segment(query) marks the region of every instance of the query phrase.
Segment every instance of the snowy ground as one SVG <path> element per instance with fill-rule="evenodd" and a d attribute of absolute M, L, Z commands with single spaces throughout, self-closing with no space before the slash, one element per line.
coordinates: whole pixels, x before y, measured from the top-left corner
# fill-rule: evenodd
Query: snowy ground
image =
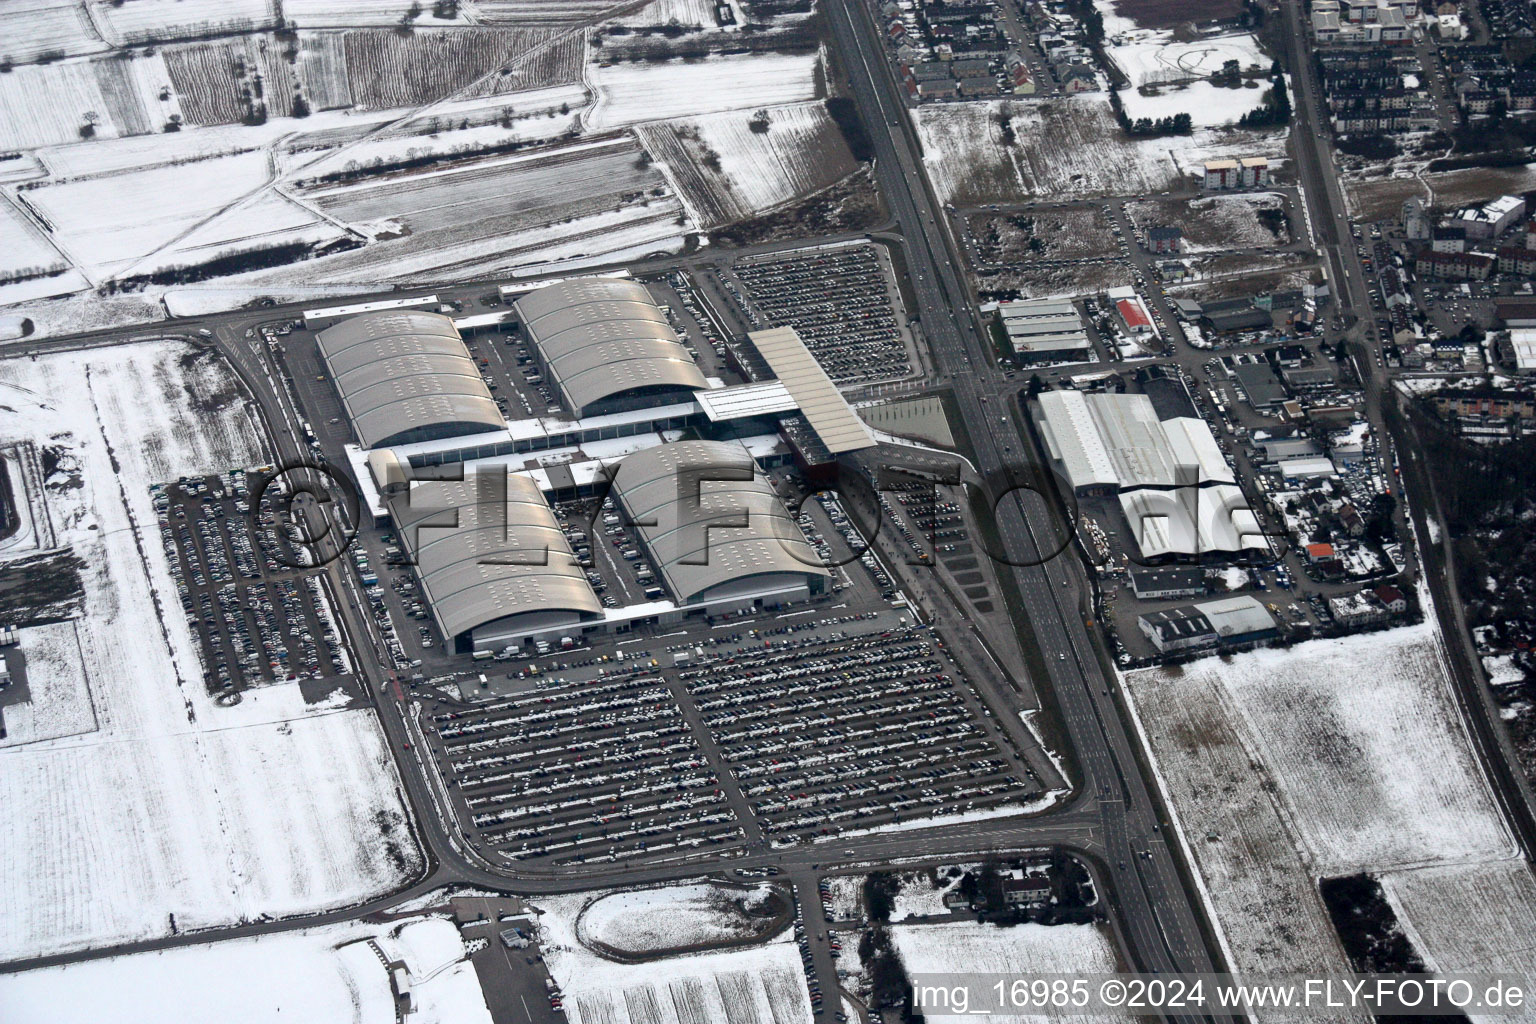
<path fill-rule="evenodd" d="M 36 702 L 27 727 L 34 741 L 0 748 L 0 828 L 10 837 L 0 865 L 0 961 L 228 924 L 266 914 L 284 916 L 348 905 L 388 891 L 414 872 L 420 861 L 398 794 L 399 782 L 372 711 L 308 710 L 293 684 L 262 689 L 236 708 L 217 708 L 204 693 L 193 637 L 178 611 L 148 489 L 149 483 L 258 463 L 258 434 L 225 366 L 206 356 L 181 365 L 189 346 L 164 342 L 0 362 L 0 387 L 8 413 L 0 422 L 0 436 L 59 447 L 80 466 L 78 483 L 63 479 L 46 491 L 59 539 L 86 562 L 84 615 L 70 624 L 23 633 L 23 651 L 39 651 L 31 682 Z"/>
<path fill-rule="evenodd" d="M 765 903 L 777 888 L 766 884 L 743 888 L 707 882 L 619 892 L 600 897 L 585 908 L 577 922 L 577 933 L 584 942 L 599 944 L 617 952 L 636 955 L 700 945 L 746 940 L 762 933 L 774 918 L 761 915 Z"/>
<path fill-rule="evenodd" d="M 919 974 L 1000 974 L 1008 976 L 1061 973 L 1081 975 L 1116 971 L 1117 959 L 1112 940 L 1104 930 L 1094 925 L 1050 925 L 1024 924 L 1006 928 L 973 922 L 894 925 L 889 930 L 909 977 Z M 1021 1024 L 1058 1017 L 993 1014 L 988 1020 L 1005 1024 Z M 924 1018 L 937 1024 L 955 1024 L 968 1018 L 964 1015 L 928 1013 Z M 1115 1017 L 1084 1015 L 1058 1018 L 1075 1021 L 1116 1021 Z"/>
<path fill-rule="evenodd" d="M 1011 100 L 922 105 L 914 113 L 927 167 L 941 198 L 959 205 L 1053 197 L 1077 199 L 1089 196 L 1164 192 L 1191 183 L 1200 163 L 1212 159 L 1243 156 L 1268 156 L 1272 164 L 1284 158 L 1286 132 L 1257 133 L 1215 129 L 1199 129 L 1191 135 L 1138 140 L 1126 138 L 1113 118 L 1105 93 L 1058 99 L 1024 102 Z M 1017 144 L 1004 146 L 999 116 L 1011 116 Z"/>
<path fill-rule="evenodd" d="M 665 958 L 632 965 L 612 962 L 584 948 L 577 936 L 576 920 L 592 894 L 578 894 L 539 899 L 541 946 L 549 970 L 563 993 L 565 1010 L 572 1024 L 691 1024 L 702 1021 L 729 1021 L 733 1024 L 788 1024 L 812 1021 L 809 994 L 796 945 L 787 931 L 765 945 Z"/>
<path fill-rule="evenodd" d="M 172 1021 L 229 1024 L 279 1024 L 284 1021 L 392 1024 L 397 1020 L 392 982 L 381 958 L 404 963 L 409 975 L 413 1024 L 488 1024 L 492 1020 L 457 929 L 445 918 L 426 918 L 386 927 L 354 923 L 84 962 L 75 965 L 0 976 L 0 997 L 8 1024 L 165 1024 Z"/>
<path fill-rule="evenodd" d="M 703 226 L 712 227 L 760 214 L 827 187 L 853 172 L 857 167 L 839 131 L 819 101 L 760 109 L 766 114 L 767 132 L 757 132 L 750 127 L 757 111 L 733 111 L 639 126 L 639 137 L 649 153 L 663 164 L 696 218 Z"/>
<path fill-rule="evenodd" d="M 912 918 L 947 914 L 951 911 L 943 904 L 943 897 L 957 886 L 962 876 L 946 877 L 941 873 L 936 885 L 931 871 L 905 872 L 901 876 L 902 885 L 894 901 L 894 906 L 890 919 L 893 923 Z M 962 869 L 973 869 L 980 865 L 962 865 Z"/>
<path fill-rule="evenodd" d="M 1341 971 L 1344 961 L 1316 891 L 1314 878 L 1362 871 L 1381 872 L 1430 909 L 1408 914 L 1408 923 L 1422 931 L 1456 927 L 1451 886 L 1461 869 L 1514 857 L 1515 852 L 1456 711 L 1434 629 L 1429 624 L 1336 640 L 1313 641 L 1292 648 L 1201 660 L 1174 670 L 1148 669 L 1123 678 L 1156 761 L 1159 783 L 1169 795 L 1235 967 L 1243 971 Z M 1531 885 L 1490 868 L 1490 899 L 1510 901 Z M 1530 948 L 1530 918 L 1517 931 L 1507 919 L 1495 939 L 1510 948 Z"/>
<path fill-rule="evenodd" d="M 1235 124 L 1242 115 L 1260 105 L 1264 83 L 1234 88 L 1214 85 L 1202 78 L 1221 72 L 1226 61 L 1237 60 L 1243 72 L 1268 69 L 1272 61 L 1262 53 L 1253 34 L 1232 34 L 1182 42 L 1174 41 L 1172 32 L 1134 31 L 1119 36 L 1106 52 L 1130 81 L 1130 88 L 1120 91 L 1121 102 L 1130 118 L 1160 118 L 1188 112 L 1197 127 Z M 1203 80 L 1188 82 L 1181 80 L 1197 76 Z M 1154 95 L 1142 94 L 1145 85 Z"/>
<path fill-rule="evenodd" d="M 587 72 L 600 97 L 586 121 L 588 129 L 605 129 L 645 122 L 732 110 L 752 111 L 758 108 L 817 99 L 818 53 L 716 56 L 692 62 L 674 61 L 662 63 L 616 63 L 609 67 L 591 66 Z"/>
<path fill-rule="evenodd" d="M 861 918 L 863 898 L 862 893 L 865 875 L 834 875 L 825 879 L 830 891 L 833 917 L 838 920 L 855 920 Z"/>
<path fill-rule="evenodd" d="M 1536 946 L 1536 879 L 1525 862 L 1511 861 L 1384 873 L 1379 879 L 1400 921 L 1430 968 L 1445 973 L 1529 972 L 1533 950 Z M 1536 1007 L 1532 1007 L 1524 1019 L 1536 1019 Z"/>

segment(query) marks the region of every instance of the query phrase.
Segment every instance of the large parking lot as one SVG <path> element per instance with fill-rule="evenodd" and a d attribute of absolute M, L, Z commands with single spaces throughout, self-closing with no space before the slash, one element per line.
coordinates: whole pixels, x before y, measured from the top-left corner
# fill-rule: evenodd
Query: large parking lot
<path fill-rule="evenodd" d="M 745 296 L 737 295 L 754 329 L 792 325 L 829 376 L 842 386 L 912 377 L 916 364 L 909 330 L 898 316 L 901 300 L 885 256 L 870 244 L 820 248 L 739 260 L 732 268 L 733 277 L 745 287 Z"/>
<path fill-rule="evenodd" d="M 671 633 L 621 643 L 605 656 L 548 666 L 536 675 L 514 672 L 516 691 L 478 705 L 437 700 L 426 717 L 427 740 L 468 838 L 487 856 L 546 864 L 670 856 L 703 848 L 727 848 L 760 836 L 779 844 L 813 841 L 856 829 L 1020 804 L 1042 790 L 952 662 L 938 634 L 888 606 L 857 611 L 846 604 L 837 609 L 806 609 L 769 619 L 693 623 Z"/>
<path fill-rule="evenodd" d="M 304 549 L 294 547 L 283 531 L 282 494 L 270 487 L 258 499 L 251 492 L 252 479 L 238 471 L 230 475 L 187 479 L 154 488 L 153 499 L 171 572 L 184 613 L 196 637 L 209 692 L 237 693 L 240 689 L 273 681 L 340 677 L 350 673 L 349 655 L 338 631 L 320 571 L 301 567 Z"/>

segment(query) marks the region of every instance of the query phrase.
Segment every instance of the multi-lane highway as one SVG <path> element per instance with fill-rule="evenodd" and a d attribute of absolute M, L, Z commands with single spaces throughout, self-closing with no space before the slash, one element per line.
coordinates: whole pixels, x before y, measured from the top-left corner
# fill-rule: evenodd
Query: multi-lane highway
<path fill-rule="evenodd" d="M 1058 532 L 1045 499 L 1016 491 L 997 506 L 998 529 L 1026 608 L 1083 775 L 1081 800 L 1096 811 L 1133 958 L 1146 970 L 1215 970 L 1193 902 L 1163 837 L 1156 808 L 1136 762 L 1136 750 L 1109 691 L 1110 686 L 1085 623 L 1081 568 L 1068 556 L 1038 565 L 1041 546 L 1049 555 Z M 1000 494 L 1023 441 L 1015 411 L 982 403 L 982 395 L 998 383 L 987 356 L 988 342 L 976 322 L 955 245 L 921 167 L 920 149 L 869 13 L 857 0 L 833 0 L 828 7 L 833 36 L 856 101 L 873 140 L 880 188 L 907 241 L 907 260 L 922 322 L 936 362 L 955 381 L 955 396 L 973 443 L 978 468 Z"/>

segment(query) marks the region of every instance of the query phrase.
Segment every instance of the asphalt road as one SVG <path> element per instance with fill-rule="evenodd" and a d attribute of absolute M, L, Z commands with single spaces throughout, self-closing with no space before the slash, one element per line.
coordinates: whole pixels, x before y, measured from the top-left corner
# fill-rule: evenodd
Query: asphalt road
<path fill-rule="evenodd" d="M 997 506 L 998 527 L 1006 554 L 1020 567 L 1013 570 L 1083 775 L 1080 806 L 1096 813 L 1132 959 L 1147 971 L 1204 971 L 1217 969 L 1202 936 L 1193 901 L 1162 838 L 1157 811 L 1137 766 L 1135 748 L 1117 710 L 1082 614 L 1083 578 L 1075 559 L 1058 557 L 1047 566 L 1035 565 L 1038 546 L 1057 533 L 1045 500 L 1019 500 L 1016 493 Z M 831 0 L 828 13 L 834 39 L 855 98 L 873 141 L 880 188 L 906 239 L 911 282 L 933 356 L 954 381 L 955 395 L 983 476 L 996 483 L 1006 479 L 1011 449 L 1024 443 L 1013 411 L 1001 403 L 983 406 L 981 395 L 997 392 L 1004 380 L 988 358 L 989 343 L 975 320 L 956 247 L 923 175 L 918 146 L 872 21 L 858 0 Z"/>

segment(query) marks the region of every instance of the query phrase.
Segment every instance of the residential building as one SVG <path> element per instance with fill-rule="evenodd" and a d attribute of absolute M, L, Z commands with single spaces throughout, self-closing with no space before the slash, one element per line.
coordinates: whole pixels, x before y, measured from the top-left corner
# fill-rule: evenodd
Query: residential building
<path fill-rule="evenodd" d="M 1154 226 L 1147 231 L 1148 247 L 1152 252 L 1159 254 L 1176 254 L 1180 252 L 1182 241 L 1182 230 L 1175 226 Z"/>

